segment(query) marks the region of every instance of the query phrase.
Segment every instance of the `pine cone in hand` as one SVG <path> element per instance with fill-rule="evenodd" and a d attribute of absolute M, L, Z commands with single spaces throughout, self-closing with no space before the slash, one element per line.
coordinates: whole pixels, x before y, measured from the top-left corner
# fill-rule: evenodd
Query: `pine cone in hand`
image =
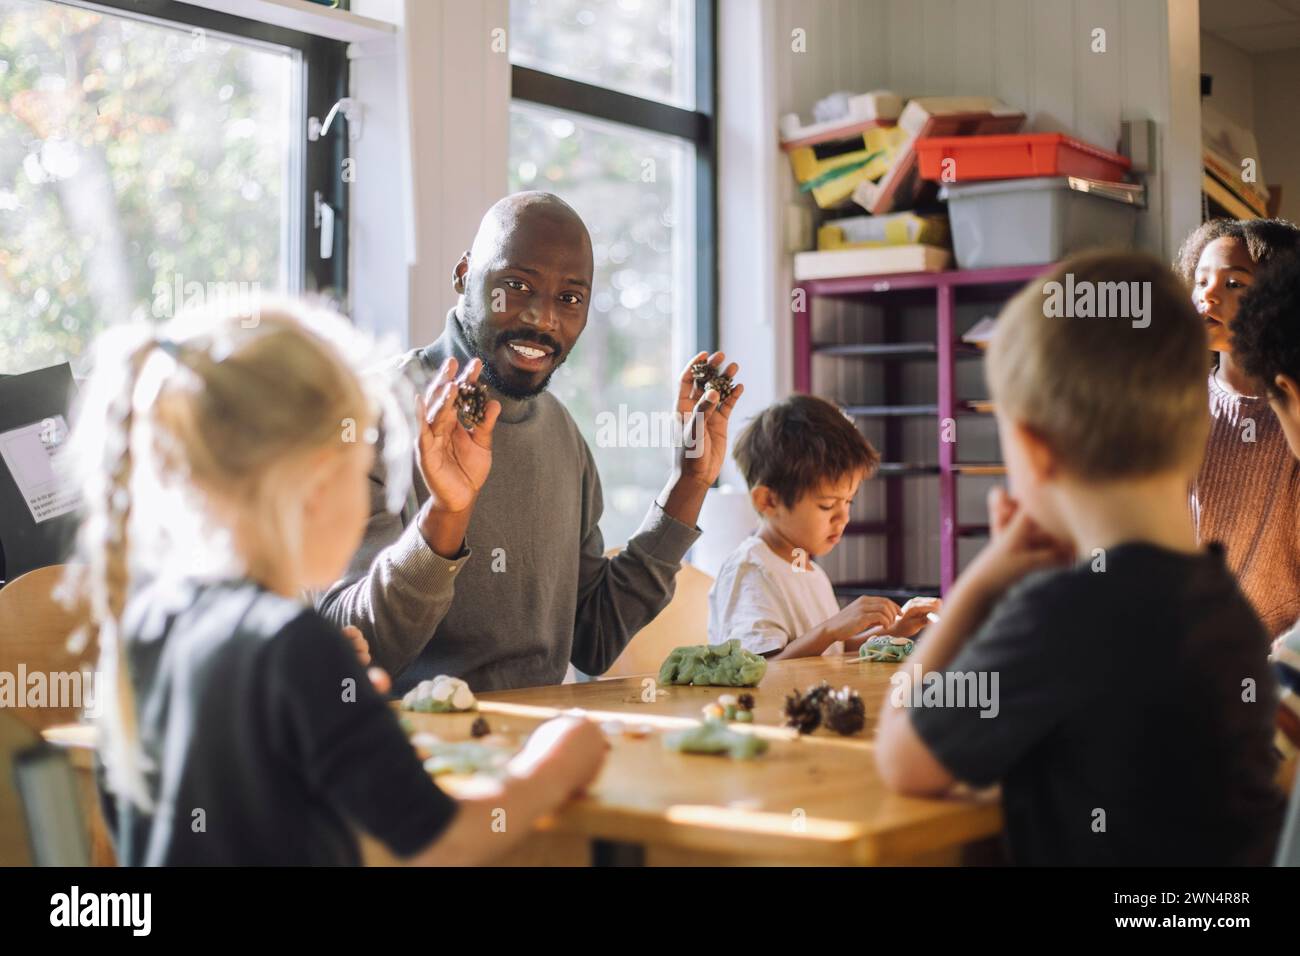
<path fill-rule="evenodd" d="M 462 426 L 468 429 L 472 429 L 483 422 L 486 416 L 487 390 L 485 385 L 474 383 L 465 382 L 458 385 L 458 393 L 456 399 L 456 407 L 458 419 Z"/>
<path fill-rule="evenodd" d="M 703 391 L 712 386 L 718 393 L 720 400 L 725 400 L 736 387 L 730 377 L 722 373 L 719 368 L 705 361 L 701 361 L 691 365 L 690 370 L 695 383 Z"/>

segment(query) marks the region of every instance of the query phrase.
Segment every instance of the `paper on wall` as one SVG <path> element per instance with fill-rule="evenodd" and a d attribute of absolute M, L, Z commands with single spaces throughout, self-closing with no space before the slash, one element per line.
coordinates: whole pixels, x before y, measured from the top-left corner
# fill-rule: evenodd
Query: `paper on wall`
<path fill-rule="evenodd" d="M 64 416 L 58 415 L 26 426 L 0 433 L 0 455 L 12 476 L 36 523 L 52 519 L 76 510 L 80 504 L 80 493 L 70 477 L 60 472 L 58 461 L 68 434 L 68 427 Z"/>

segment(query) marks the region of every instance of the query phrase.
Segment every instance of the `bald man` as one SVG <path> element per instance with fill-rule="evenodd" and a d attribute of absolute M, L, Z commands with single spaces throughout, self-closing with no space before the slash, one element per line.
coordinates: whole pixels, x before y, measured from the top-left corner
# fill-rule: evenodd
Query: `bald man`
<path fill-rule="evenodd" d="M 323 595 L 320 611 L 339 626 L 360 628 L 374 662 L 394 675 L 396 694 L 440 673 L 464 678 L 475 692 L 559 683 L 570 663 L 589 676 L 603 673 L 640 629 L 670 601 L 681 560 L 700 532 L 695 524 L 707 490 L 719 474 L 726 448 L 727 424 L 742 387 L 720 402 L 716 390 L 700 391 L 686 368 L 677 383 L 676 411 L 688 424 L 673 472 L 640 527 L 616 558 L 604 558 L 601 482 L 590 450 L 566 408 L 546 388 L 554 371 L 568 358 L 586 325 L 594 275 L 589 232 L 574 210 L 553 194 L 526 191 L 500 200 L 486 213 L 470 250 L 461 256 L 451 277 L 458 299 L 437 342 L 404 356 L 401 368 L 420 394 L 413 490 L 400 516 L 384 509 L 386 480 L 380 459 L 372 476 L 372 514 L 365 538 L 345 577 Z M 458 382 L 485 383 L 490 395 L 484 423 L 468 431 L 457 419 L 454 406 Z M 696 355 L 734 376 L 722 353 Z"/>

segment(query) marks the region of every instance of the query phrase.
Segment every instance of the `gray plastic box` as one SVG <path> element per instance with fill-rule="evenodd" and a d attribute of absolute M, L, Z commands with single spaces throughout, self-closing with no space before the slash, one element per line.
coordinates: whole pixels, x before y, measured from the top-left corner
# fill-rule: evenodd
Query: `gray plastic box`
<path fill-rule="evenodd" d="M 1120 183 L 1107 183 L 1075 177 L 1036 177 L 945 185 L 939 196 L 947 201 L 955 259 L 960 268 L 979 268 L 1050 263 L 1088 247 L 1109 246 L 1133 247 L 1139 210 L 1143 207 L 1143 187 Z"/>

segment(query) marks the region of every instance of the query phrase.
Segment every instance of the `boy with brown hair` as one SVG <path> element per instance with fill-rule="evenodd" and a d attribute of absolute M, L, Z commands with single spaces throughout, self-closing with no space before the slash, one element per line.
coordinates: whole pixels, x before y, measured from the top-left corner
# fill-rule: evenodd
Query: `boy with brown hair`
<path fill-rule="evenodd" d="M 752 502 L 760 517 L 759 528 L 727 558 L 710 593 L 709 641 L 716 645 L 737 637 L 749 651 L 779 659 L 854 651 L 874 633 L 908 638 L 925 626 L 927 614 L 940 604 L 934 598 L 915 598 L 901 608 L 886 597 L 862 596 L 840 609 L 827 573 L 812 560 L 830 552 L 841 539 L 848 523 L 852 501 L 862 481 L 874 474 L 880 460 L 878 453 L 838 407 L 820 398 L 797 394 L 760 412 L 738 437 L 733 455 L 749 487 Z"/>
<path fill-rule="evenodd" d="M 1176 278 L 1150 255 L 1103 252 L 1075 256 L 1027 287 L 1003 310 L 986 362 L 1011 489 L 990 494 L 991 542 L 961 575 L 946 602 L 946 612 L 899 674 L 880 715 L 876 761 L 889 786 L 910 794 L 941 794 L 959 780 L 978 786 L 1000 782 L 1011 858 L 1027 864 L 1267 864 L 1280 823 L 1283 800 L 1272 782 L 1277 762 L 1271 744 L 1278 689 L 1267 663 L 1268 639 L 1215 545 L 1199 548 L 1186 505 L 1187 488 L 1199 464 L 1209 426 L 1204 387 L 1206 332 Z M 959 692 L 972 675 L 988 679 L 996 696 L 992 707 L 969 707 Z"/>

